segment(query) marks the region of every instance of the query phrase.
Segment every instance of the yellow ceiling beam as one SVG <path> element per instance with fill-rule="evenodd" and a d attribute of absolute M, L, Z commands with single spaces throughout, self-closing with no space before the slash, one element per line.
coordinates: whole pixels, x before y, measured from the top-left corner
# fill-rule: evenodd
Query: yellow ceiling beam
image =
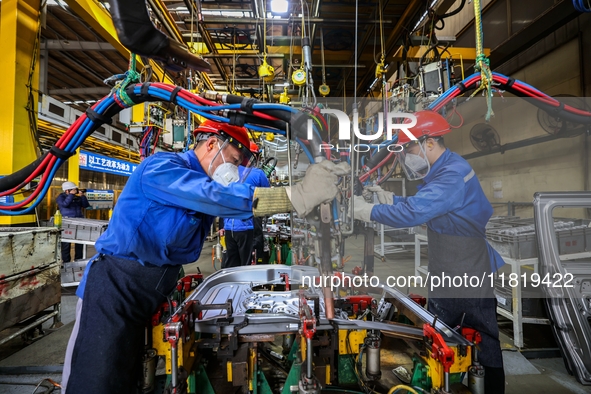
<path fill-rule="evenodd" d="M 476 60 L 476 48 L 454 47 L 449 47 L 446 52 L 441 53 L 442 58 L 453 58 L 467 60 Z M 410 47 L 408 51 L 407 58 L 408 61 L 418 61 L 426 53 L 430 46 L 423 45 L 419 46 Z M 392 60 L 395 61 L 403 61 L 403 47 L 401 46 L 395 53 Z M 484 48 L 484 54 L 488 57 L 490 54 L 490 48 Z"/>
<path fill-rule="evenodd" d="M 105 39 L 120 53 L 126 57 L 130 57 L 130 51 L 122 45 L 119 41 L 117 33 L 112 21 L 111 15 L 100 2 L 93 0 L 65 0 L 69 7 Z M 161 66 L 155 62 L 150 60 L 150 64 L 158 79 L 167 83 L 174 84 L 174 81 L 165 74 Z M 138 63 L 143 66 L 142 60 L 138 58 Z M 164 80 L 162 78 L 164 74 Z"/>

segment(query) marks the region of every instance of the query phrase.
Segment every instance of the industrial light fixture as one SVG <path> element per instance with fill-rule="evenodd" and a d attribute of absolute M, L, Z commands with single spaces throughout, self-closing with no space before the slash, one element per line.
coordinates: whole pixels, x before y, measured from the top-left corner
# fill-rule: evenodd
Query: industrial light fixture
<path fill-rule="evenodd" d="M 271 13 L 274 14 L 282 14 L 284 15 L 288 13 L 289 8 L 289 4 L 287 0 L 271 0 Z"/>

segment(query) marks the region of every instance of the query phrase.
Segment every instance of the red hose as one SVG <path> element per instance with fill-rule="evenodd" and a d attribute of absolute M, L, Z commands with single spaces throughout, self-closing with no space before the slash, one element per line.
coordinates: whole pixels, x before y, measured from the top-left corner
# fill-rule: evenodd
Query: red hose
<path fill-rule="evenodd" d="M 394 154 L 396 152 L 390 152 L 384 159 L 373 168 L 364 174 L 359 177 L 360 182 L 365 182 L 369 177 L 370 175 L 387 163 Z"/>

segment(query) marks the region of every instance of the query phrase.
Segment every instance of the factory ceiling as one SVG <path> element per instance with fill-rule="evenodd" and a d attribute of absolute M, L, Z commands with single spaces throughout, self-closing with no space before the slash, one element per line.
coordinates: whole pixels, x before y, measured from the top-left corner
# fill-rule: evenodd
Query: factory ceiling
<path fill-rule="evenodd" d="M 330 97 L 366 96 L 375 78 L 375 67 L 384 51 L 387 70 L 396 68 L 392 58 L 405 36 L 426 10 L 426 2 L 418 0 L 313 0 L 306 2 L 288 2 L 291 16 L 274 15 L 270 13 L 271 0 L 196 1 L 190 0 L 147 0 L 154 25 L 173 39 L 193 48 L 211 65 L 206 87 L 257 95 L 264 86 L 257 72 L 266 49 L 267 63 L 274 68 L 274 80 L 267 83 L 274 86 L 276 92 L 284 91 L 282 85 L 287 82 L 291 93 L 297 94 L 297 89 L 291 82 L 291 73 L 300 67 L 302 60 L 302 36 L 309 37 L 312 44 L 313 77 L 316 88 L 323 82 L 322 51 L 324 46 L 324 78 L 331 91 Z M 97 31 L 84 15 L 77 15 L 73 0 L 48 0 L 42 23 L 40 48 L 41 52 L 41 91 L 61 101 L 83 108 L 104 96 L 111 88 L 102 81 L 128 69 L 129 57 L 118 51 Z M 169 73 L 170 80 L 186 86 L 189 72 Z M 355 58 L 355 37 L 357 37 L 357 62 Z M 358 64 L 356 81 L 354 64 Z M 106 2 L 99 5 L 109 8 Z"/>

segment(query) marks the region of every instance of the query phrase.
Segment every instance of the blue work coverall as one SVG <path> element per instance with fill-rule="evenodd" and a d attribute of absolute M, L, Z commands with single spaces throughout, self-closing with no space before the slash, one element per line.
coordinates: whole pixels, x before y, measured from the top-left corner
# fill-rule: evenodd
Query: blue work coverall
<path fill-rule="evenodd" d="M 253 250 L 256 248 L 257 252 L 257 259 L 262 257 L 263 244 L 262 229 L 262 223 L 255 218 L 251 218 L 244 220 L 228 218 L 224 218 L 224 223 L 226 250 L 224 254 L 223 268 L 242 266 L 250 264 Z M 260 169 L 254 167 L 243 182 L 258 187 L 270 187 L 270 184 L 264 172 Z M 245 167 L 239 166 L 239 173 L 241 177 L 245 170 Z"/>
<path fill-rule="evenodd" d="M 80 299 L 77 308 L 77 319 L 67 351 L 63 376 L 68 394 L 119 393 L 135 393 L 141 365 L 145 328 L 156 309 L 164 302 L 175 286 L 181 266 L 196 261 L 201 253 L 204 241 L 215 216 L 242 219 L 252 216 L 252 202 L 254 187 L 244 184 L 232 184 L 226 187 L 212 181 L 202 167 L 193 150 L 182 154 L 158 153 L 144 160 L 130 177 L 117 202 L 109 227 L 96 243 L 97 256 L 89 263 L 77 292 Z"/>
<path fill-rule="evenodd" d="M 429 289 L 429 311 L 453 328 L 461 324 L 478 330 L 482 336 L 479 354 L 479 360 L 486 370 L 485 386 L 496 383 L 492 379 L 501 380 L 499 387 L 487 389 L 487 392 L 501 393 L 504 388 L 503 366 L 496 315 L 496 306 L 490 272 L 494 272 L 504 264 L 502 257 L 486 242 L 485 227 L 493 212 L 492 206 L 487 199 L 473 170 L 467 161 L 447 149 L 433 164 L 416 195 L 409 197 L 395 196 L 392 205 L 379 204 L 373 207 L 371 214 L 372 220 L 397 228 L 409 227 L 426 223 L 428 228 L 429 272 L 432 281 L 436 275 L 440 280 L 444 275 L 463 277 L 465 273 L 469 277 L 486 278 L 477 284 L 460 287 Z"/>
<path fill-rule="evenodd" d="M 82 218 L 84 217 L 82 209 L 90 206 L 86 196 L 77 196 L 73 194 L 68 194 L 64 193 L 59 194 L 56 200 L 57 205 L 60 212 L 63 217 L 72 218 Z M 71 262 L 71 243 L 67 242 L 61 242 L 62 262 Z M 74 248 L 75 250 L 74 260 L 82 259 L 83 255 L 83 249 L 84 245 L 80 244 L 75 244 Z"/>

